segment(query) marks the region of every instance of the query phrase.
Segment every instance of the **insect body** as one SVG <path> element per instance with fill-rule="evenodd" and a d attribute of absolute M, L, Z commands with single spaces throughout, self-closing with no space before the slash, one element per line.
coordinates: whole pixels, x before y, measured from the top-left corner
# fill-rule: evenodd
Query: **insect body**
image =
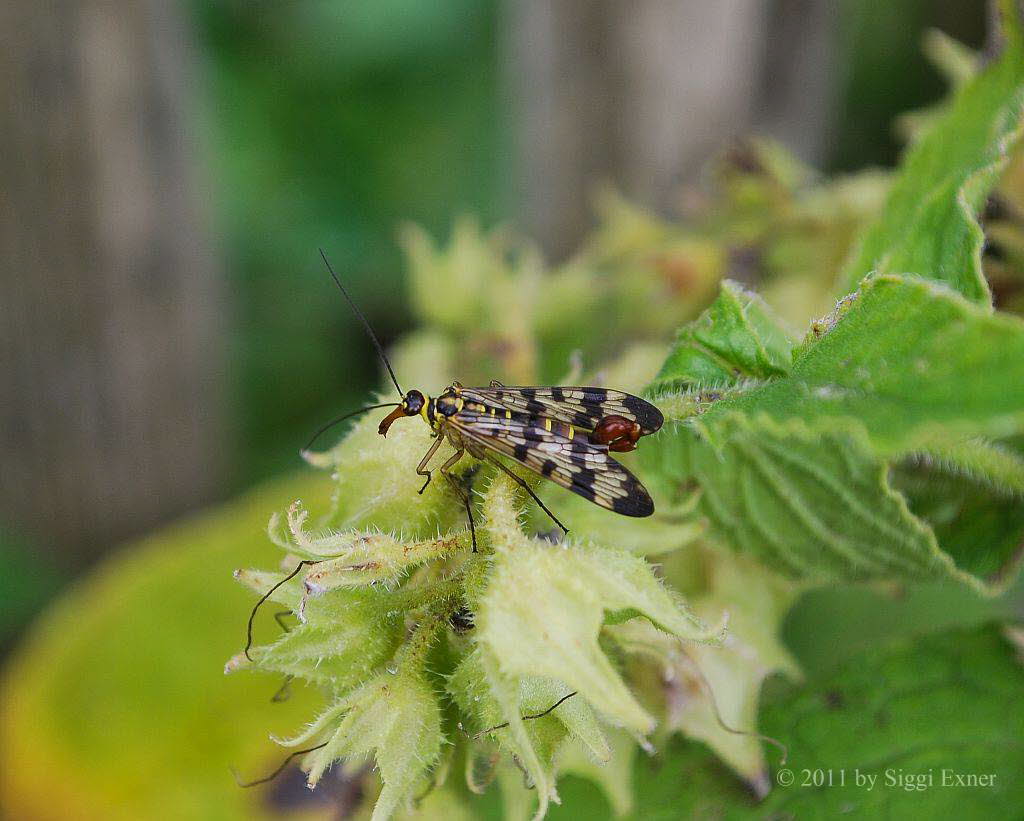
<path fill-rule="evenodd" d="M 475 528 L 468 494 L 450 471 L 466 454 L 493 464 L 518 483 L 566 534 L 568 530 L 540 500 L 526 481 L 496 457 L 504 456 L 605 509 L 627 516 L 646 517 L 655 511 L 650 495 L 633 474 L 608 454 L 634 450 L 640 437 L 656 432 L 663 424 L 663 414 L 649 402 L 625 392 L 596 387 L 538 387 L 506 386 L 494 381 L 487 388 L 465 387 L 455 381 L 435 398 L 416 390 L 402 391 L 393 370 L 370 325 L 346 291 L 321 250 L 331 276 L 366 329 L 402 400 L 370 406 L 354 413 L 385 407 L 395 407 L 379 424 L 379 434 L 386 435 L 392 423 L 403 417 L 422 416 L 436 439 L 417 466 L 417 474 L 426 477 L 421 494 L 433 478 L 428 466 L 443 441 L 448 440 L 456 451 L 438 469 L 458 490 L 466 507 L 475 548 Z M 346 414 L 320 429 L 314 439 L 330 426 L 355 414 Z"/>
<path fill-rule="evenodd" d="M 440 467 L 444 475 L 466 454 L 493 463 L 524 485 L 522 478 L 512 473 L 494 456 L 503 455 L 600 506 L 624 515 L 642 517 L 653 513 L 654 505 L 646 489 L 627 469 L 609 456 L 609 451 L 633 450 L 639 437 L 658 431 L 664 421 L 661 412 L 647 401 L 626 393 L 595 387 L 508 387 L 494 381 L 488 388 L 467 388 L 456 382 L 434 399 L 414 390 L 407 392 L 398 406 L 380 423 L 379 432 L 385 436 L 392 423 L 403 416 L 422 416 L 437 437 L 416 471 L 430 480 L 431 472 L 425 468 L 445 438 L 456 448 L 452 457 Z"/>

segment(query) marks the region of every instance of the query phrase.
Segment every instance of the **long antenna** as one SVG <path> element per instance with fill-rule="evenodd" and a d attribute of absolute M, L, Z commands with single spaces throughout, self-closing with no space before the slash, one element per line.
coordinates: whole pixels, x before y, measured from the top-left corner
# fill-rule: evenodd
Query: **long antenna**
<path fill-rule="evenodd" d="M 237 772 L 232 767 L 230 770 L 234 776 L 239 787 L 244 788 L 248 788 L 272 781 L 286 769 L 294 758 L 316 751 L 326 746 L 330 742 L 325 742 L 316 746 L 302 750 L 296 751 L 287 756 L 280 766 L 267 776 L 246 782 L 243 782 Z"/>
<path fill-rule="evenodd" d="M 373 343 L 380 358 L 384 363 L 400 397 L 404 395 L 390 363 L 387 358 L 381 344 L 365 316 L 352 299 L 333 270 L 323 249 L 321 247 L 319 251 L 331 276 L 356 315 L 360 319 Z"/>
<path fill-rule="evenodd" d="M 324 560 L 301 560 L 297 565 L 293 571 L 272 586 L 257 602 L 250 614 L 247 625 L 247 640 L 244 652 L 245 657 L 251 662 L 253 660 L 249 652 L 253 643 L 253 626 L 255 617 L 262 604 L 268 600 L 276 590 L 296 576 L 301 571 L 303 567 L 316 564 Z M 242 571 L 236 571 L 236 579 L 238 574 Z"/>
<path fill-rule="evenodd" d="M 522 721 L 538 719 L 544 717 L 552 712 L 563 703 L 577 694 L 577 691 L 572 691 L 541 712 L 536 714 L 521 716 Z M 506 721 L 470 736 L 471 740 L 475 740 L 494 731 L 508 727 L 510 723 Z"/>
<path fill-rule="evenodd" d="M 314 433 L 310 440 L 302 449 L 302 453 L 307 453 L 313 444 L 321 435 L 332 427 L 349 418 L 370 410 L 388 407 L 394 407 L 401 403 L 383 403 L 365 407 L 335 418 L 325 424 Z"/>

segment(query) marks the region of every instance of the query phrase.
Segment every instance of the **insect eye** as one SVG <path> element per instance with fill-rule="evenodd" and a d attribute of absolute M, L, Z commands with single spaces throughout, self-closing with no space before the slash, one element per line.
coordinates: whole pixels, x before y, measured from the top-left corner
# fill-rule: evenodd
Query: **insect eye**
<path fill-rule="evenodd" d="M 414 415 L 419 413 L 423 406 L 424 402 L 424 397 L 419 391 L 413 390 L 408 392 L 404 400 L 405 412 L 409 415 Z"/>

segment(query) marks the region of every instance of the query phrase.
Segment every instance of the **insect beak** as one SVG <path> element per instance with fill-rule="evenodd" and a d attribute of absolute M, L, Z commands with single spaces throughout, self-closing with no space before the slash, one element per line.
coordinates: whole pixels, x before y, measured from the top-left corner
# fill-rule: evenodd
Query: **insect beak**
<path fill-rule="evenodd" d="M 381 435 L 386 437 L 388 431 L 392 423 L 398 419 L 406 415 L 405 409 L 403 405 L 399 405 L 382 420 L 378 428 L 378 431 Z"/>

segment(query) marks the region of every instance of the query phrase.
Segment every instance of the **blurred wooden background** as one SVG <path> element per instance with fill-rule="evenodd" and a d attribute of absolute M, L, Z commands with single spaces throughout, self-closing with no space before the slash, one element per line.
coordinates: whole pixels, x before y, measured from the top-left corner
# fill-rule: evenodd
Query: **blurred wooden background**
<path fill-rule="evenodd" d="M 221 272 L 209 241 L 204 184 L 194 141 L 194 108 L 201 99 L 192 76 L 194 49 L 177 3 L 69 0 L 39 3 L 6 2 L 0 5 L 0 76 L 5 104 L 0 125 L 3 273 L 0 312 L 0 518 L 28 534 L 34 543 L 74 565 L 109 545 L 217 496 L 226 443 L 222 411 L 224 299 Z"/>
<path fill-rule="evenodd" d="M 22 533 L 29 548 L 76 562 L 250 482 L 235 455 L 278 444 L 292 462 L 301 413 L 314 414 L 353 386 L 343 307 L 322 307 L 344 332 L 311 330 L 309 303 L 332 299 L 312 265 L 325 232 L 355 260 L 393 249 L 393 220 L 408 216 L 415 174 L 429 165 L 435 183 L 455 167 L 466 180 L 510 177 L 510 200 L 493 208 L 535 237 L 555 261 L 571 252 L 593 222 L 592 187 L 609 180 L 638 202 L 668 212 L 679 183 L 696 179 L 710 155 L 751 130 L 778 137 L 811 163 L 841 157 L 851 167 L 892 160 L 891 117 L 941 93 L 941 81 L 919 58 L 920 33 L 932 24 L 958 35 L 983 25 L 982 1 L 936 0 L 821 2 L 817 0 L 489 0 L 463 30 L 451 21 L 465 6 L 420 6 L 383 38 L 386 11 L 353 15 L 342 4 L 54 0 L 38 3 L 0 3 L 0 169 L 0 240 L 4 252 L 0 296 L 0 548 L 7 532 Z M 427 104 L 442 115 L 422 129 L 428 139 L 406 152 L 399 132 L 414 133 L 426 115 L 417 97 L 466 74 L 478 83 L 454 81 Z M 208 161 L 199 135 L 226 122 L 235 129 Z M 434 191 L 444 224 L 474 201 L 456 186 L 452 203 Z M 240 404 L 258 419 L 279 411 L 257 440 L 238 418 Z M 219 242 L 228 236 L 234 277 L 229 287 Z M 480 44 L 456 66 L 443 61 L 464 43 Z M 917 60 L 903 85 L 886 81 L 909 59 Z M 320 368 L 316 380 L 292 378 L 311 362 Z M 234 234 L 214 225 L 231 206 Z M 216 178 L 235 181 L 238 191 L 213 191 Z M 450 148 L 474 140 L 471 162 Z M 345 140 L 322 128 L 323 109 Z M 239 320 L 249 288 L 260 296 Z M 388 142 L 394 153 L 371 155 L 369 148 Z M 328 158 L 323 163 L 294 162 L 299 154 Z M 268 235 L 288 235 L 267 255 Z M 204 97 L 213 89 L 221 96 L 215 112 Z M 444 99 L 462 103 L 457 115 L 439 103 Z M 333 389 L 319 382 L 339 369 Z"/>
<path fill-rule="evenodd" d="M 80 559 L 218 495 L 230 442 L 224 419 L 226 306 L 222 270 L 209 241 L 210 198 L 195 140 L 196 109 L 204 100 L 195 76 L 196 52 L 183 10 L 175 3 L 68 0 L 51 3 L 5 3 L 0 14 L 2 82 L 7 103 L 2 127 L 4 287 L 0 307 L 2 438 L 0 442 L 0 517 L 29 533 L 33 541 Z M 519 222 L 556 257 L 571 251 L 593 220 L 588 200 L 594 182 L 612 179 L 640 201 L 664 207 L 677 182 L 696 173 L 711 151 L 765 121 L 813 158 L 827 126 L 829 5 L 802 0 L 724 0 L 720 3 L 594 0 L 528 0 L 503 6 L 504 76 L 517 136 Z"/>
<path fill-rule="evenodd" d="M 694 179 L 713 152 L 751 131 L 778 137 L 807 161 L 820 161 L 831 120 L 830 100 L 834 94 L 835 29 L 839 4 L 808 0 L 717 0 L 713 2 L 667 2 L 663 0 L 527 0 L 506 3 L 506 67 L 518 165 L 523 171 L 516 191 L 523 227 L 557 257 L 570 253 L 593 218 L 590 201 L 594 184 L 611 180 L 637 201 L 664 210 L 681 182 Z"/>

